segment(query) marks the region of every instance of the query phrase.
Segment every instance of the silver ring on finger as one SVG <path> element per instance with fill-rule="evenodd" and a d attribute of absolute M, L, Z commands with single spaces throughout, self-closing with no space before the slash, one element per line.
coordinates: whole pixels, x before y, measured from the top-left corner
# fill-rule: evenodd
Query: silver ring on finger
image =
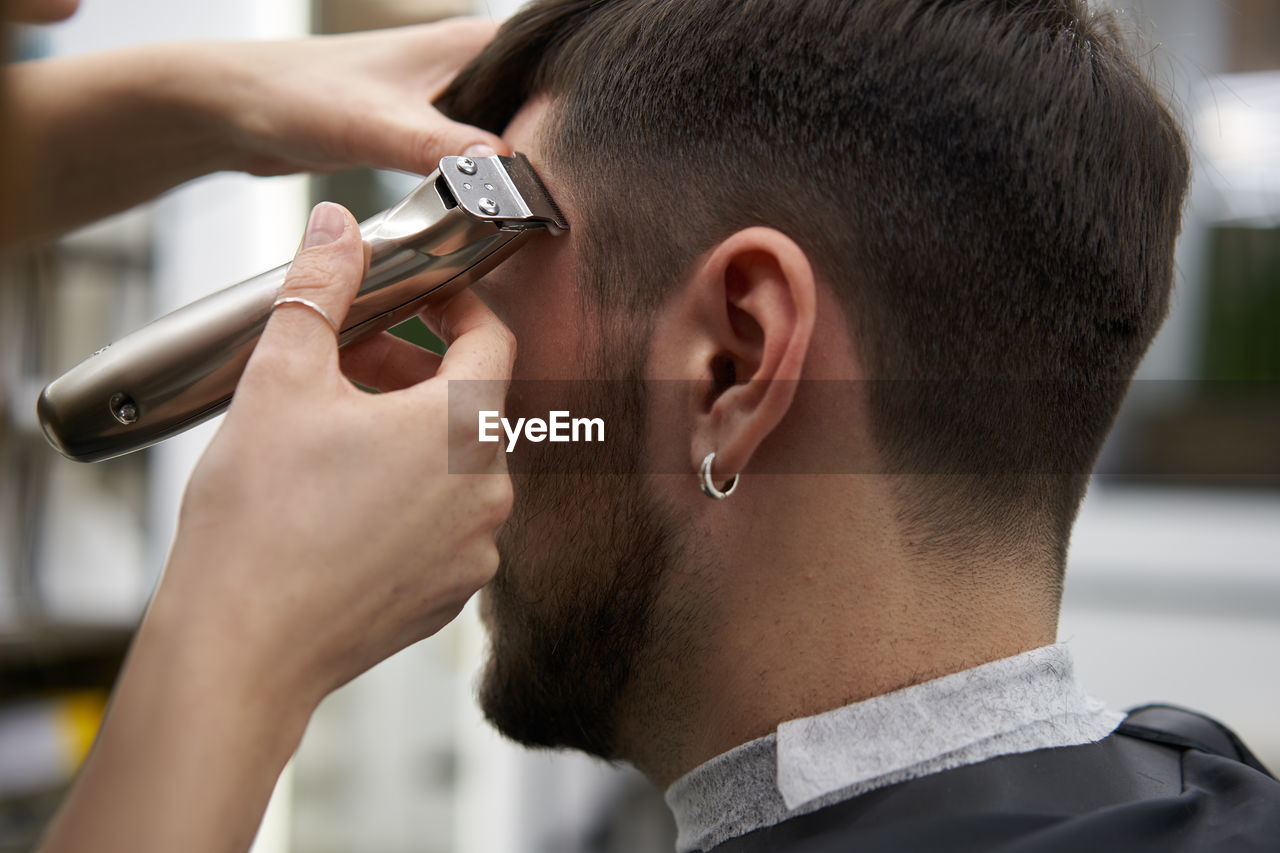
<path fill-rule="evenodd" d="M 284 304 L 296 304 L 311 310 L 323 318 L 337 336 L 340 331 L 339 326 L 325 309 L 315 302 L 304 297 L 286 295 L 276 299 L 272 306 L 272 311 Z"/>

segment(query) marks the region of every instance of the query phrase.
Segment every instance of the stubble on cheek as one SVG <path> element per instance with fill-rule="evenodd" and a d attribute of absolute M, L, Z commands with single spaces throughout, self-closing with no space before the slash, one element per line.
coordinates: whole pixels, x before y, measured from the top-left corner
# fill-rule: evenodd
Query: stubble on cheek
<path fill-rule="evenodd" d="M 481 706 L 491 723 L 513 740 L 535 747 L 571 747 L 606 758 L 618 757 L 613 724 L 634 665 L 642 654 L 657 587 L 667 561 L 661 546 L 669 539 L 645 512 L 634 475 L 533 474 L 516 479 L 517 508 L 498 538 L 502 567 L 485 593 L 482 611 L 489 631 L 490 651 L 481 686 Z"/>
<path fill-rule="evenodd" d="M 481 685 L 481 707 L 493 725 L 513 740 L 535 747 L 570 747 L 609 759 L 620 757 L 615 723 L 627 710 L 633 673 L 647 661 L 646 647 L 660 615 L 654 612 L 663 578 L 678 551 L 675 519 L 652 502 L 645 488 L 646 395 L 640 376 L 645 347 L 616 335 L 599 339 L 623 343 L 618 352 L 598 354 L 595 372 L 588 363 L 586 375 L 604 375 L 606 363 L 629 378 L 617 383 L 582 382 L 561 407 L 605 418 L 610 444 L 580 447 L 578 457 L 558 455 L 575 446 L 540 444 L 517 448 L 511 459 L 516 505 L 498 540 L 501 565 L 481 604 L 490 639 L 490 651 Z M 535 387 L 527 393 L 544 404 Z M 515 408 L 526 408 L 532 399 L 522 399 Z"/>

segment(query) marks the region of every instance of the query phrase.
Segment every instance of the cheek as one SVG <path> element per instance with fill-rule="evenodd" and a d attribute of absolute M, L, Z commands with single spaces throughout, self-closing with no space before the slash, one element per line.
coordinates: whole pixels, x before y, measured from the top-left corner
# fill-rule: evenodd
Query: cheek
<path fill-rule="evenodd" d="M 587 327 L 576 294 L 574 279 L 570 263 L 571 248 L 564 238 L 548 238 L 523 249 L 483 280 L 473 285 L 473 289 L 512 331 L 518 343 L 515 377 L 519 379 L 572 379 L 581 375 L 581 357 L 584 331 Z"/>
<path fill-rule="evenodd" d="M 536 282 L 526 282 L 510 300 L 509 325 L 517 340 L 515 378 L 523 380 L 553 380 L 582 378 L 584 364 L 582 356 L 588 324 L 570 290 L 547 281 L 550 286 L 540 289 Z"/>

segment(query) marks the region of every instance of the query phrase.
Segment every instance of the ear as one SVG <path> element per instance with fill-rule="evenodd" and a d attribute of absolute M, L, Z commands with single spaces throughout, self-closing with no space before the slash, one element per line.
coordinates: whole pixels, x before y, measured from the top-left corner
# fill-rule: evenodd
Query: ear
<path fill-rule="evenodd" d="M 793 403 L 797 382 L 802 376 L 815 323 L 817 282 L 807 255 L 791 238 L 773 228 L 753 227 L 733 234 L 708 253 L 695 268 L 686 293 L 687 327 L 686 370 L 698 379 L 692 405 L 691 463 L 696 471 L 707 454 L 714 451 L 713 477 L 718 483 L 744 470 L 761 444 L 781 422 Z"/>

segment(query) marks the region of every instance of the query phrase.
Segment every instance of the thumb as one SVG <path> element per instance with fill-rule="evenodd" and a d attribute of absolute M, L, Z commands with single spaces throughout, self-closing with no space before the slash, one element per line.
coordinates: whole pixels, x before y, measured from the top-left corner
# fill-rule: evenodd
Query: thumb
<path fill-rule="evenodd" d="M 337 365 L 337 336 L 362 280 L 367 262 L 367 253 L 354 217 L 344 207 L 324 201 L 313 209 L 300 247 L 282 285 L 271 316 L 245 372 L 264 370 L 277 374 L 313 374 L 321 364 Z"/>

